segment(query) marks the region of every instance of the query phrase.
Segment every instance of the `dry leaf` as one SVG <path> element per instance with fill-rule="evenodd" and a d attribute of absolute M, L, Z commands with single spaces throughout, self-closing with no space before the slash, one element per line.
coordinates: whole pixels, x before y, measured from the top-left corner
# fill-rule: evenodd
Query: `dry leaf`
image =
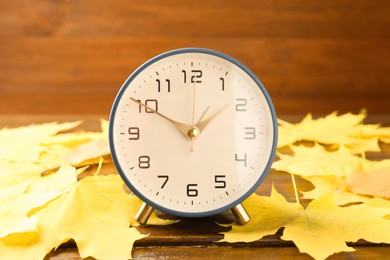
<path fill-rule="evenodd" d="M 0 159 L 11 161 L 34 162 L 38 162 L 40 154 L 44 149 L 44 148 L 41 144 L 50 137 L 61 131 L 68 130 L 79 125 L 80 121 L 79 122 L 67 123 L 50 123 L 37 125 L 33 125 L 10 129 L 5 128 L 0 131 Z"/>
<path fill-rule="evenodd" d="M 349 113 L 338 116 L 335 112 L 325 117 L 316 119 L 315 119 L 309 114 L 299 123 L 293 124 L 280 120 L 279 132 L 278 147 L 282 147 L 292 144 L 297 141 L 304 141 L 302 140 L 317 142 L 322 144 L 339 145 L 343 145 L 349 148 L 355 153 L 359 153 L 368 151 L 372 151 L 376 152 L 381 150 L 378 144 L 378 136 L 382 136 L 378 131 L 380 125 L 363 125 L 362 122 L 366 115 L 361 113 L 357 115 Z"/>
<path fill-rule="evenodd" d="M 386 208 L 388 211 L 388 216 L 390 213 L 390 200 L 379 198 L 375 198 L 363 196 L 356 194 L 352 192 L 348 191 L 347 187 L 344 182 L 344 179 L 336 176 L 304 176 L 303 179 L 310 181 L 314 185 L 314 189 L 310 191 L 306 192 L 301 192 L 303 195 L 302 199 L 317 199 L 323 195 L 330 192 L 334 192 L 334 201 L 338 206 L 348 205 L 352 203 L 364 203 L 368 206 L 378 208 Z"/>
<path fill-rule="evenodd" d="M 47 138 L 41 143 L 46 146 L 55 145 L 62 145 L 71 148 L 84 144 L 92 140 L 101 138 L 103 137 L 102 133 L 98 132 L 89 132 L 79 131 L 77 132 L 58 134 Z"/>
<path fill-rule="evenodd" d="M 105 162 L 111 162 L 110 151 L 108 140 L 108 122 L 105 120 L 101 120 L 101 124 L 102 132 L 83 132 L 69 133 L 53 136 L 45 142 L 46 148 L 41 154 L 40 161 L 45 167 L 41 174 L 45 175 L 59 168 L 62 162 L 66 162 L 73 166 L 78 167 L 94 164 L 99 164 L 100 158 L 105 157 Z"/>
<path fill-rule="evenodd" d="M 37 218 L 39 237 L 34 241 L 26 246 L 25 241 L 21 238 L 22 246 L 10 242 L 10 239 L 1 240 L 3 243 L 0 253 L 0 257 L 6 256 L 10 259 L 42 258 L 53 249 L 70 239 L 74 239 L 78 247 L 81 257 L 86 257 L 91 256 L 98 259 L 127 259 L 131 258 L 131 250 L 133 242 L 144 237 L 135 229 L 129 227 L 129 220 L 134 216 L 131 216 L 132 201 L 130 196 L 122 189 L 123 182 L 118 175 L 103 176 L 99 175 L 87 177 L 76 183 L 71 190 L 65 193 L 42 209 L 31 216 L 33 218 Z M 26 233 L 27 238 L 31 237 L 32 233 Z"/>
<path fill-rule="evenodd" d="M 40 213 L 42 217 L 39 221 L 39 230 L 47 235 L 45 238 L 46 249 L 50 249 L 58 246 L 64 241 L 70 239 L 74 239 L 78 247 L 81 257 L 86 257 L 91 256 L 98 259 L 127 259 L 131 258 L 131 252 L 133 241 L 146 237 L 133 228 L 129 228 L 130 210 L 132 206 L 130 197 L 122 188 L 123 183 L 119 176 L 115 175 L 101 176 L 86 177 L 79 182 L 70 193 L 63 196 Z"/>
<path fill-rule="evenodd" d="M 346 177 L 345 183 L 348 188 L 352 191 L 359 194 L 368 195 L 372 195 L 382 197 L 390 198 L 390 167 L 386 168 L 379 168 L 371 170 L 363 171 L 356 172 Z"/>
<path fill-rule="evenodd" d="M 323 259 L 335 253 L 345 251 L 347 252 L 355 250 L 347 245 L 346 242 L 354 242 L 361 239 L 377 243 L 385 242 L 390 244 L 390 221 L 383 218 L 388 212 L 388 209 L 380 208 L 373 208 L 364 204 L 345 207 L 339 207 L 334 202 L 333 193 L 328 193 L 313 201 L 305 209 L 300 204 L 287 202 L 283 196 L 273 189 L 270 197 L 264 197 L 253 195 L 244 203 L 252 219 L 249 223 L 243 226 L 233 225 L 231 231 L 225 232 L 223 241 L 228 242 L 248 242 L 260 239 L 266 235 L 274 234 L 279 228 L 284 227 L 282 238 L 280 239 L 293 241 L 298 248 L 302 253 L 306 253 L 317 259 Z"/>
<path fill-rule="evenodd" d="M 390 137 L 384 137 L 380 138 L 381 141 L 385 143 L 390 144 Z"/>
<path fill-rule="evenodd" d="M 64 156 L 63 155 L 62 160 L 74 166 L 80 166 L 85 165 L 88 160 L 89 164 L 98 163 L 100 158 L 104 156 L 109 155 L 110 153 L 109 143 L 107 138 L 99 138 L 79 146 L 72 150 Z M 90 161 L 93 160 L 93 163 Z"/>
<path fill-rule="evenodd" d="M 300 176 L 304 179 L 310 182 L 314 187 L 314 189 L 305 192 L 301 192 L 303 195 L 303 199 L 316 199 L 323 195 L 323 194 L 328 193 L 334 190 L 337 191 L 344 191 L 346 187 L 345 186 L 344 181 L 342 178 L 332 175 L 330 175 L 325 176 Z"/>
<path fill-rule="evenodd" d="M 356 170 L 359 166 L 360 158 L 351 154 L 350 151 L 341 146 L 337 151 L 332 152 L 326 151 L 323 146 L 316 144 L 312 147 L 303 146 L 290 146 L 294 153 L 293 155 L 279 154 L 280 160 L 273 163 L 272 168 L 279 171 L 283 171 L 302 176 L 315 176 L 328 175 L 345 176 Z"/>
<path fill-rule="evenodd" d="M 18 180 L 14 178 L 14 184 L 6 186 L 0 189 L 0 195 L 10 191 L 12 191 L 12 195 L 8 194 L 8 197 L 4 196 L 0 196 L 0 238 L 4 237 L 10 234 L 20 232 L 28 232 L 36 230 L 36 219 L 28 217 L 29 212 L 34 209 L 42 206 L 61 195 L 63 193 L 76 182 L 75 168 L 65 165 L 58 171 L 58 172 L 49 176 L 33 178 L 26 180 L 22 178 Z"/>

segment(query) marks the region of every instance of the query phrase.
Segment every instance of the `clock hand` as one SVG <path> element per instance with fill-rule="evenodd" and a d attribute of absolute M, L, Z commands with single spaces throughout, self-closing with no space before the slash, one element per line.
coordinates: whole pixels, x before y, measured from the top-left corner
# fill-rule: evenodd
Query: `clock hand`
<path fill-rule="evenodd" d="M 197 124 L 192 126 L 188 131 L 187 134 L 191 139 L 191 144 L 190 151 L 193 152 L 194 152 L 194 139 L 195 139 L 199 136 L 200 132 L 199 128 L 195 125 L 198 125 L 201 121 L 207 112 L 210 107 L 211 106 L 208 106 L 201 116 Z"/>
<path fill-rule="evenodd" d="M 150 107 L 131 97 L 130 98 L 131 100 L 140 105 L 148 109 L 159 116 L 163 118 L 172 124 L 187 138 L 191 138 L 188 134 L 188 129 L 192 129 L 191 125 L 184 124 L 180 122 L 174 120 L 164 115 Z"/>
<path fill-rule="evenodd" d="M 194 140 L 200 132 L 197 128 L 196 129 L 194 124 L 195 118 L 195 110 L 196 92 L 196 78 L 194 81 L 193 89 L 192 102 L 192 116 L 191 125 L 191 129 L 189 129 L 187 134 L 191 139 L 191 141 L 190 152 L 194 152 Z M 195 75 L 194 77 L 195 78 Z"/>
<path fill-rule="evenodd" d="M 192 101 L 192 121 L 191 126 L 194 127 L 195 109 L 196 92 L 196 80 L 194 80 L 193 92 Z"/>

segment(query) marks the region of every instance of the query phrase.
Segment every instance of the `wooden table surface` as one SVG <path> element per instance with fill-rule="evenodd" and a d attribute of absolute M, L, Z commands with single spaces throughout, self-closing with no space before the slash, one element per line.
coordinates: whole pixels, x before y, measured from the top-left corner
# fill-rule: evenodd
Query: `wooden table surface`
<path fill-rule="evenodd" d="M 231 214 L 227 213 L 211 217 L 196 219 L 183 219 L 178 223 L 166 226 L 147 226 L 139 228 L 140 232 L 151 235 L 135 242 L 132 256 L 136 259 L 241 259 L 283 259 L 287 258 L 302 259 L 311 259 L 308 255 L 300 253 L 293 243 L 279 239 L 281 230 L 276 234 L 251 243 L 217 243 L 223 236 L 217 233 L 228 230 L 214 222 L 228 222 L 233 219 Z M 68 115 L 57 116 L 49 115 L 1 115 L 0 120 L 0 128 L 7 126 L 12 127 L 22 125 L 55 121 L 85 120 L 81 128 L 85 130 L 99 130 L 99 116 L 94 115 L 90 116 Z M 356 251 L 351 253 L 340 253 L 333 255 L 328 259 L 384 259 L 390 256 L 390 245 L 380 244 L 373 244 L 363 241 L 349 244 L 355 247 Z M 296 201 L 290 175 L 272 170 L 255 193 L 262 195 L 270 195 L 271 184 L 290 201 Z M 47 256 L 46 259 L 56 260 L 61 259 L 80 259 L 75 243 L 69 242 Z M 390 125 L 390 116 L 384 115 L 373 115 L 368 117 L 366 121 L 372 123 L 381 123 L 385 125 Z M 381 144 L 382 152 L 377 154 L 368 154 L 368 158 L 375 159 L 390 158 L 390 145 Z M 311 184 L 297 177 L 297 186 L 300 191 L 306 191 L 312 188 Z M 289 116 L 279 116 L 291 122 L 301 119 L 303 115 Z M 159 214 L 166 217 L 165 213 L 157 212 Z M 112 164 L 109 169 L 105 170 L 114 170 Z M 308 200 L 302 203 L 307 204 Z"/>

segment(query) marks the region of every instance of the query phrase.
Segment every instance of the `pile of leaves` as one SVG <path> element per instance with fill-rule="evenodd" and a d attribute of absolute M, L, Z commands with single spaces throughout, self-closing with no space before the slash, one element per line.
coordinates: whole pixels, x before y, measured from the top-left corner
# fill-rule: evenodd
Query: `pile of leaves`
<path fill-rule="evenodd" d="M 51 123 L 0 130 L 0 259 L 41 259 L 67 241 L 74 240 L 82 258 L 90 256 L 99 259 L 131 259 L 132 246 L 135 241 L 144 237 L 135 227 L 134 217 L 142 202 L 135 196 L 126 192 L 121 179 L 114 169 L 104 172 L 100 170 L 103 164 L 111 164 L 107 133 L 107 121 L 101 120 L 102 130 L 98 132 L 72 131 L 82 122 Z M 362 124 L 366 114 L 346 114 L 339 116 L 334 113 L 323 118 L 313 119 L 309 114 L 301 123 L 293 124 L 280 120 L 278 157 L 272 167 L 278 171 L 301 177 L 313 184 L 314 190 L 302 193 L 301 198 L 312 201 L 305 207 L 301 205 L 296 185 L 296 202 L 289 202 L 273 187 L 270 196 L 259 196 L 254 194 L 244 203 L 253 219 L 245 226 L 230 224 L 231 230 L 223 233 L 224 239 L 220 242 L 251 242 L 284 228 L 281 239 L 293 241 L 300 251 L 308 254 L 319 260 L 337 252 L 354 250 L 345 243 L 362 239 L 376 243 L 390 243 L 390 160 L 370 161 L 365 156 L 367 152 L 381 152 L 379 142 L 390 143 L 390 129 L 376 125 Z M 147 224 L 158 225 L 172 224 L 176 221 L 163 220 L 153 215 Z"/>
<path fill-rule="evenodd" d="M 88 170 L 90 165 L 110 162 L 107 129 L 107 122 L 102 120 L 102 132 L 87 132 L 79 131 L 63 133 L 79 125 L 82 122 L 62 123 L 52 123 L 0 130 L 0 259 L 42 259 L 50 252 L 71 239 L 76 242 L 81 257 L 93 256 L 98 259 L 131 259 L 132 244 L 137 240 L 146 237 L 133 227 L 137 225 L 133 220 L 136 212 L 142 203 L 136 196 L 127 194 L 123 187 L 121 177 L 114 172 L 103 175 L 98 175 L 100 167 L 95 171 Z M 168 224 L 173 222 L 159 219 L 154 215 L 150 221 L 154 224 Z"/>
<path fill-rule="evenodd" d="M 324 259 L 337 252 L 349 252 L 355 250 L 345 242 L 355 242 L 361 239 L 375 243 L 390 243 L 390 159 L 375 161 L 368 160 L 365 156 L 367 152 L 381 152 L 379 142 L 390 143 L 390 128 L 377 125 L 370 125 L 362 123 L 366 115 L 362 113 L 357 115 L 348 113 L 340 116 L 334 113 L 323 118 L 313 119 L 310 114 L 300 123 L 292 124 L 279 120 L 279 142 L 278 159 L 273 163 L 272 168 L 278 171 L 291 174 L 295 190 L 296 202 L 289 202 L 273 187 L 270 197 L 253 194 L 244 204 L 252 217 L 251 221 L 244 226 L 233 225 L 231 230 L 224 233 L 224 242 L 250 242 L 260 239 L 264 236 L 274 234 L 283 227 L 282 240 L 292 240 L 302 253 L 306 253 L 317 259 Z M 310 203 L 305 207 L 300 204 L 298 192 L 294 179 L 296 175 L 312 183 L 315 188 L 308 192 L 302 192 L 304 199 L 309 199 Z"/>

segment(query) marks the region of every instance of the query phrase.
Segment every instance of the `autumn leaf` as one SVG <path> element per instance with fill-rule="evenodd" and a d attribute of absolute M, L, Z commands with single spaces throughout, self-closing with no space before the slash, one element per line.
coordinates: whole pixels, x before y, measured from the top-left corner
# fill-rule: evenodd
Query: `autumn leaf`
<path fill-rule="evenodd" d="M 358 136 L 365 138 L 371 138 L 375 137 L 379 138 L 379 140 L 386 143 L 390 143 L 390 127 L 385 127 L 378 125 L 380 124 L 372 125 L 368 125 L 364 124 L 366 125 L 358 125 L 356 128 L 356 132 L 355 136 L 360 137 Z"/>
<path fill-rule="evenodd" d="M 323 259 L 335 253 L 344 251 L 349 252 L 355 250 L 346 244 L 346 242 L 354 242 L 361 239 L 377 243 L 385 242 L 390 244 L 390 238 L 388 234 L 390 230 L 390 221 L 382 218 L 387 214 L 388 210 L 384 208 L 373 208 L 364 204 L 345 207 L 340 207 L 335 204 L 332 192 L 328 193 L 313 201 L 304 209 L 300 204 L 287 202 L 283 196 L 273 189 L 270 197 L 266 197 L 253 195 L 244 203 L 252 219 L 249 223 L 243 226 L 237 225 L 233 225 L 231 230 L 223 233 L 225 238 L 219 242 L 250 242 L 260 239 L 266 235 L 274 234 L 279 228 L 284 227 L 283 234 L 280 239 L 293 241 L 298 248 L 302 253 L 306 253 L 317 259 Z"/>
<path fill-rule="evenodd" d="M 80 131 L 65 133 L 61 133 L 54 135 L 49 136 L 42 141 L 42 144 L 46 146 L 55 145 L 64 145 L 71 148 L 81 145 L 93 140 L 104 138 L 108 138 L 108 121 L 106 120 L 101 119 L 101 132 L 96 132 Z"/>
<path fill-rule="evenodd" d="M 108 122 L 105 120 L 101 120 L 101 124 L 102 132 L 83 132 L 69 133 L 53 136 L 46 141 L 46 150 L 43 151 L 40 158 L 40 163 L 46 166 L 42 174 L 47 174 L 61 166 L 61 162 L 66 162 L 73 166 L 77 167 L 94 164 L 99 164 L 100 158 L 104 157 L 106 162 L 111 162 L 110 151 L 107 132 Z"/>
<path fill-rule="evenodd" d="M 355 153 L 370 151 L 379 152 L 380 148 L 378 144 L 378 138 L 384 136 L 377 130 L 381 127 L 378 125 L 363 125 L 362 122 L 366 115 L 364 114 L 357 114 L 357 115 L 349 113 L 339 116 L 334 112 L 325 117 L 313 119 L 311 114 L 308 114 L 300 123 L 294 124 L 289 123 L 280 119 L 278 121 L 280 125 L 279 130 L 278 148 L 292 144 L 297 141 L 309 141 L 338 146 L 343 145 L 347 147 Z"/>
<path fill-rule="evenodd" d="M 81 257 L 85 257 L 92 256 L 98 259 L 127 259 L 131 258 L 131 250 L 133 242 L 144 237 L 138 231 L 133 228 L 129 228 L 130 210 L 132 206 L 130 197 L 122 188 L 123 183 L 118 175 L 110 175 L 108 176 L 99 176 L 87 177 L 78 182 L 72 191 L 54 202 L 43 210 L 38 225 L 40 231 L 45 234 L 44 244 L 46 245 L 46 252 L 49 252 L 51 248 L 55 248 L 68 239 L 74 239 L 78 247 Z"/>
<path fill-rule="evenodd" d="M 5 128 L 0 131 L 0 159 L 11 161 L 38 162 L 40 154 L 45 148 L 40 144 L 51 136 L 55 135 L 59 132 L 73 128 L 79 125 L 80 121 L 76 122 L 68 123 L 49 123 L 37 125 L 33 125 L 10 129 Z"/>
<path fill-rule="evenodd" d="M 390 136 L 388 137 L 384 137 L 380 138 L 381 141 L 385 143 L 390 144 Z"/>
<path fill-rule="evenodd" d="M 62 160 L 74 166 L 86 165 L 89 164 L 98 163 L 100 157 L 106 156 L 110 154 L 110 150 L 108 140 L 108 138 L 100 138 L 91 141 L 82 145 L 78 146 L 62 157 Z"/>
<path fill-rule="evenodd" d="M 273 188 L 270 197 L 266 196 L 260 196 L 253 194 L 243 203 L 252 219 L 246 224 L 242 226 L 235 224 L 233 225 L 231 230 L 227 232 L 223 232 L 220 234 L 224 234 L 224 238 L 218 242 L 253 242 L 267 235 L 275 234 L 279 229 L 289 222 L 290 219 L 294 218 L 296 213 L 302 208 L 300 204 L 294 203 L 288 203 L 281 194 L 280 194 Z"/>
<path fill-rule="evenodd" d="M 302 176 L 311 176 L 328 175 L 345 176 L 356 170 L 359 166 L 360 158 L 350 153 L 351 152 L 342 146 L 336 151 L 326 151 L 323 146 L 316 144 L 312 147 L 304 146 L 305 145 L 297 146 L 290 146 L 294 153 L 293 155 L 282 154 L 278 154 L 280 160 L 273 162 L 272 168 L 279 171 L 283 171 Z"/>
<path fill-rule="evenodd" d="M 373 170 L 359 171 L 349 175 L 345 181 L 346 186 L 352 191 L 359 194 L 368 195 L 374 195 L 376 196 L 390 198 L 390 167 L 385 168 L 378 168 Z"/>
<path fill-rule="evenodd" d="M 89 176 L 76 183 L 71 190 L 65 193 L 53 201 L 45 207 L 31 216 L 33 218 L 37 218 L 37 230 L 39 237 L 36 242 L 29 245 L 22 244 L 23 250 L 16 244 L 3 246 L 0 251 L 0 256 L 6 256 L 10 258 L 19 258 L 23 259 L 32 258 L 42 258 L 49 252 L 68 240 L 73 239 L 77 244 L 81 257 L 86 257 L 91 256 L 98 259 L 127 259 L 131 258 L 131 249 L 134 241 L 145 237 L 135 229 L 129 227 L 129 222 L 132 217 L 131 213 L 132 203 L 131 196 L 126 193 L 122 188 L 123 183 L 118 175 L 103 176 L 99 175 L 97 176 Z M 29 236 L 32 234 L 25 233 Z"/>
<path fill-rule="evenodd" d="M 75 168 L 65 165 L 57 171 L 58 172 L 49 176 L 32 178 L 28 180 L 13 178 L 13 183 L 9 182 L 0 189 L 0 238 L 4 237 L 10 234 L 18 232 L 27 232 L 36 230 L 36 218 L 29 218 L 28 213 L 35 208 L 41 207 L 50 201 L 58 197 L 76 182 Z"/>
<path fill-rule="evenodd" d="M 326 151 L 324 147 L 317 145 L 311 147 L 303 146 L 290 146 L 294 153 L 293 155 L 279 154 L 280 160 L 273 163 L 272 168 L 294 174 L 299 176 L 310 182 L 314 185 L 314 189 L 303 193 L 305 199 L 313 199 L 317 198 L 323 194 L 335 190 L 337 191 L 335 198 L 338 205 L 355 202 L 362 202 L 366 200 L 348 191 L 354 189 L 349 189 L 345 182 L 346 177 L 348 181 L 353 177 L 353 183 L 360 183 L 360 191 L 355 193 L 370 195 L 385 196 L 390 188 L 387 179 L 389 174 L 385 175 L 384 173 L 377 176 L 365 176 L 368 178 L 363 180 L 364 175 L 355 176 L 357 172 L 372 171 L 378 171 L 385 169 L 386 173 L 390 167 L 390 160 L 373 161 L 352 155 L 347 150 L 342 147 L 336 151 Z M 372 191 L 380 189 L 379 194 Z M 363 188 L 367 190 L 367 193 L 363 192 Z"/>
<path fill-rule="evenodd" d="M 354 193 L 349 190 L 347 186 L 344 182 L 344 179 L 336 176 L 305 176 L 304 179 L 310 181 L 314 185 L 314 189 L 306 192 L 300 192 L 303 194 L 302 199 L 317 199 L 326 193 L 333 192 L 334 196 L 334 201 L 337 205 L 341 206 L 346 205 L 353 203 L 363 203 L 371 207 L 380 208 L 384 208 L 388 210 L 387 215 L 390 215 L 390 200 L 377 197 L 370 197 L 364 196 Z"/>

